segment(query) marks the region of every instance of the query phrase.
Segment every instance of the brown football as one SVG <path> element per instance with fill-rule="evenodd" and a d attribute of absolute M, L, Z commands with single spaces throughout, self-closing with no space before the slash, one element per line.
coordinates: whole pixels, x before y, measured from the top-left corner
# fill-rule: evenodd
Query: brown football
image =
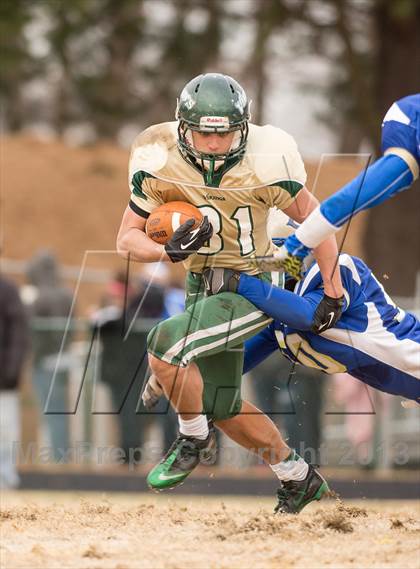
<path fill-rule="evenodd" d="M 199 209 L 190 203 L 179 201 L 173 201 L 162 205 L 153 210 L 147 220 L 146 225 L 146 234 L 157 243 L 164 244 L 171 238 L 175 230 L 189 219 L 194 218 L 196 221 L 193 228 L 196 228 L 201 222 L 203 217 Z"/>

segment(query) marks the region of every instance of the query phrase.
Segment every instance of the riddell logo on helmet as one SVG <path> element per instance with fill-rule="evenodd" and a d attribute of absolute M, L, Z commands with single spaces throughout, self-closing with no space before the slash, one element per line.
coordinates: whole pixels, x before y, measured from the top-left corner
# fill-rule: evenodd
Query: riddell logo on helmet
<path fill-rule="evenodd" d="M 228 129 L 230 125 L 229 122 L 229 118 L 227 117 L 210 116 L 200 117 L 200 127 L 202 128 L 209 127 L 213 128 L 216 127 L 220 127 Z"/>

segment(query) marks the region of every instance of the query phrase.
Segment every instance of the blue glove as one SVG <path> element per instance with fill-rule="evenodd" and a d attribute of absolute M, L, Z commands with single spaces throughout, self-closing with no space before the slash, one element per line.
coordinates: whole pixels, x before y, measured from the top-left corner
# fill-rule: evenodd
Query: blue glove
<path fill-rule="evenodd" d="M 288 236 L 284 244 L 289 254 L 294 257 L 297 257 L 302 260 L 306 257 L 311 253 L 311 249 L 303 245 L 300 241 L 294 234 L 290 234 L 292 235 Z"/>
<path fill-rule="evenodd" d="M 272 238 L 273 243 L 278 247 L 280 247 L 278 251 L 274 254 L 274 257 L 284 270 L 295 280 L 300 280 L 306 269 L 304 265 L 304 260 L 311 252 L 311 250 L 305 246 L 292 234 L 287 239 L 281 238 Z"/>

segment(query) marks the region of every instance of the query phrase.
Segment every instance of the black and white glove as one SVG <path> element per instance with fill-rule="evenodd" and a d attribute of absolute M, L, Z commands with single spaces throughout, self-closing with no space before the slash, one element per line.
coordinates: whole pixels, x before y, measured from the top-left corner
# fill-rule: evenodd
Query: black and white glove
<path fill-rule="evenodd" d="M 223 292 L 236 292 L 239 283 L 240 273 L 231 269 L 217 268 L 207 268 L 202 272 L 206 295 L 209 296 Z"/>
<path fill-rule="evenodd" d="M 323 298 L 318 305 L 314 317 L 311 330 L 315 333 L 318 334 L 327 330 L 335 326 L 335 325 L 340 318 L 342 314 L 345 301 L 344 295 L 338 298 L 334 298 L 324 294 Z"/>
<path fill-rule="evenodd" d="M 164 248 L 170 259 L 174 263 L 185 260 L 190 255 L 198 251 L 212 236 L 213 232 L 213 228 L 206 215 L 204 217 L 200 225 L 196 229 L 192 229 L 194 225 L 195 221 L 193 218 L 189 219 L 176 230 L 170 240 L 165 244 Z"/>

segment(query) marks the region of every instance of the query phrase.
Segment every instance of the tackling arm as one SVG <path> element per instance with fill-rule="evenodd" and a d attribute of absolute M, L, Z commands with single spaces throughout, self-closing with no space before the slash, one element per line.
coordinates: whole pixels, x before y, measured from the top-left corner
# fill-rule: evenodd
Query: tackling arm
<path fill-rule="evenodd" d="M 398 155 L 389 153 L 378 160 L 337 192 L 325 200 L 320 206 L 315 209 L 296 231 L 295 239 L 287 240 L 286 246 L 290 252 L 290 247 L 295 248 L 297 244 L 296 239 L 305 246 L 311 248 L 317 247 L 321 242 L 335 233 L 353 216 L 362 211 L 378 205 L 411 185 L 415 178 L 414 165 L 414 158 L 410 164 Z"/>
<path fill-rule="evenodd" d="M 298 330 L 305 331 L 311 330 L 312 323 L 318 303 L 322 296 L 321 288 L 317 296 L 309 300 L 287 290 L 279 288 L 271 284 L 249 275 L 241 273 L 237 289 L 237 293 L 243 296 L 267 315 Z"/>
<path fill-rule="evenodd" d="M 343 290 L 340 273 L 338 267 L 338 250 L 335 238 L 333 235 L 314 249 L 314 255 L 319 265 L 325 288 L 325 294 L 332 298 L 338 298 L 343 296 Z M 304 187 L 299 193 L 294 203 L 288 208 L 284 210 L 287 215 L 299 223 L 303 223 L 311 212 L 314 212 L 319 204 L 318 200 Z"/>

